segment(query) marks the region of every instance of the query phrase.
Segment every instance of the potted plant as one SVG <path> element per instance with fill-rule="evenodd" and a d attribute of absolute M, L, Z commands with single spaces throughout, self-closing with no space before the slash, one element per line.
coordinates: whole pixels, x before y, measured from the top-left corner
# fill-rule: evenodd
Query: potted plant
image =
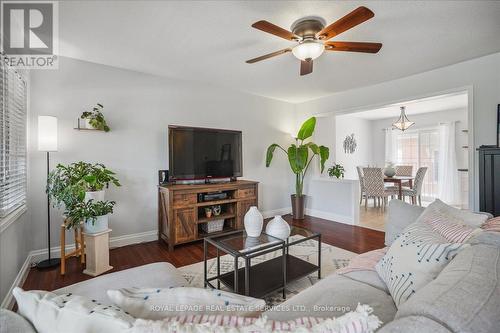
<path fill-rule="evenodd" d="M 108 230 L 109 220 L 108 215 L 113 213 L 114 201 L 98 201 L 91 200 L 79 202 L 65 211 L 65 215 L 68 221 L 67 226 L 68 229 L 76 227 L 82 222 L 84 222 L 84 232 L 93 234 Z"/>
<path fill-rule="evenodd" d="M 104 201 L 105 188 L 108 188 L 110 183 L 116 186 L 121 186 L 121 185 L 116 177 L 114 172 L 106 168 L 103 164 L 97 163 L 92 165 L 92 164 L 82 162 L 76 163 L 76 167 L 80 169 L 82 176 L 79 183 L 85 191 L 85 200 Z"/>
<path fill-rule="evenodd" d="M 295 143 L 290 145 L 287 150 L 275 143 L 270 145 L 267 150 L 266 159 L 266 167 L 270 166 L 275 149 L 278 148 L 286 154 L 292 171 L 295 175 L 296 193 L 291 195 L 292 210 L 294 219 L 304 219 L 305 196 L 303 192 L 304 179 L 312 160 L 318 155 L 320 159 L 320 173 L 324 171 L 325 162 L 329 157 L 329 149 L 324 146 L 319 146 L 312 142 L 304 142 L 313 135 L 316 122 L 316 117 L 311 117 L 303 123 L 295 139 Z"/>
<path fill-rule="evenodd" d="M 104 189 L 109 187 L 110 182 L 116 186 L 121 186 L 113 171 L 109 170 L 102 164 L 92 164 L 84 162 L 77 162 L 66 166 L 59 163 L 54 170 L 50 172 L 47 184 L 47 192 L 50 196 L 51 200 L 55 206 L 61 206 L 63 203 L 67 208 L 72 206 L 76 202 L 93 200 L 96 201 L 104 201 Z"/>
<path fill-rule="evenodd" d="M 103 108 L 103 104 L 98 103 L 93 107 L 92 111 L 84 111 L 81 116 L 81 119 L 85 120 L 87 128 L 91 128 L 108 132 L 110 131 L 110 129 L 106 122 L 106 121 L 102 112 Z"/>
<path fill-rule="evenodd" d="M 334 175 L 337 179 L 340 178 L 344 178 L 344 176 L 345 170 L 343 166 L 339 164 L 335 164 L 327 170 L 328 173 L 330 177 L 334 177 Z"/>

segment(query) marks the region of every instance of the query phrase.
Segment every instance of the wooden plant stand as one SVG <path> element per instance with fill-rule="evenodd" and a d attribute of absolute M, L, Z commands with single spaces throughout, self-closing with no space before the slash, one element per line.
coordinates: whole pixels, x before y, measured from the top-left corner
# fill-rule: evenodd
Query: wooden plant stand
<path fill-rule="evenodd" d="M 85 245 L 83 233 L 83 226 L 81 225 L 73 228 L 75 245 L 75 250 L 69 253 L 66 253 L 66 239 L 65 235 L 66 231 L 66 221 L 61 225 L 60 234 L 61 263 L 60 268 L 60 274 L 63 275 L 65 274 L 65 269 L 66 259 L 73 256 L 80 257 L 81 264 L 85 264 Z"/>
<path fill-rule="evenodd" d="M 93 276 L 97 276 L 109 270 L 113 269 L 113 267 L 109 265 L 109 235 L 112 230 L 108 228 L 108 230 L 95 234 L 83 233 L 85 238 L 86 246 L 86 254 L 87 258 L 86 268 L 82 273 Z"/>

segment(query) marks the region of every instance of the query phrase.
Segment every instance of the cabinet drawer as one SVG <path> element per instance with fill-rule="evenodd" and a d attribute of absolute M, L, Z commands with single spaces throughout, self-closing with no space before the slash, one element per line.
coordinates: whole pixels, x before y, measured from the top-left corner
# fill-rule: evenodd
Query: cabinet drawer
<path fill-rule="evenodd" d="M 197 198 L 196 194 L 192 193 L 188 193 L 184 194 L 180 193 L 176 193 L 173 197 L 173 205 L 176 207 L 180 207 L 193 205 L 197 203 Z"/>
<path fill-rule="evenodd" d="M 256 193 L 255 194 L 255 189 L 254 187 L 250 187 L 250 188 L 239 189 L 238 192 L 238 198 L 242 198 L 255 197 Z"/>

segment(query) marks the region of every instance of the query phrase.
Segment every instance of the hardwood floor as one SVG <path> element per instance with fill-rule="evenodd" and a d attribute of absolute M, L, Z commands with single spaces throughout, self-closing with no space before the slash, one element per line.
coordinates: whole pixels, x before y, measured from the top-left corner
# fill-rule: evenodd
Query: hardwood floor
<path fill-rule="evenodd" d="M 110 273 L 150 263 L 164 261 L 172 263 L 175 267 L 179 267 L 203 261 L 203 241 L 176 247 L 174 251 L 169 252 L 167 246 L 163 243 L 154 241 L 117 248 L 110 250 L 110 263 L 114 268 Z M 293 220 L 289 214 L 283 217 L 293 225 L 304 227 L 321 233 L 323 242 L 352 252 L 361 253 L 380 248 L 384 246 L 384 233 L 376 230 L 353 226 L 307 216 L 305 220 Z M 66 265 L 66 275 L 62 276 L 59 273 L 59 267 L 52 269 L 40 271 L 35 268 L 31 269 L 23 286 L 24 290 L 53 290 L 85 280 L 93 278 L 82 273 L 82 267 L 76 258 L 69 258 Z M 211 247 L 210 256 L 215 257 L 215 251 Z"/>

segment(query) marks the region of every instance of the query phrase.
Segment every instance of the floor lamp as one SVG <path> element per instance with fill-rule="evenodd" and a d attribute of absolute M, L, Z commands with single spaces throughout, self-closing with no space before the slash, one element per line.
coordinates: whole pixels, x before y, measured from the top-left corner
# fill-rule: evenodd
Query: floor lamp
<path fill-rule="evenodd" d="M 38 116 L 38 150 L 46 152 L 47 162 L 47 181 L 50 170 L 50 152 L 56 152 L 58 147 L 57 122 L 57 118 L 52 116 Z M 42 269 L 56 266 L 60 264 L 60 258 L 51 258 L 51 236 L 50 229 L 51 231 L 50 222 L 50 198 L 47 193 L 47 226 L 48 248 L 48 259 L 41 261 L 37 264 L 37 268 Z"/>

